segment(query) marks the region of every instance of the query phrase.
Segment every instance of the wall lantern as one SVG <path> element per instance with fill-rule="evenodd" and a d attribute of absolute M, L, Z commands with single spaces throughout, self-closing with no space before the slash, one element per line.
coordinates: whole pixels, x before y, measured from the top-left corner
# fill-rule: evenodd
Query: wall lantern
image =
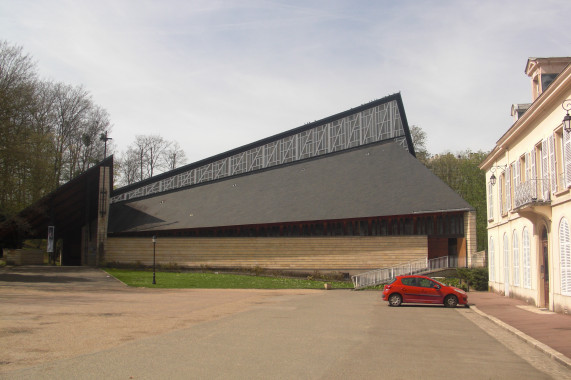
<path fill-rule="evenodd" d="M 571 109 L 571 99 L 566 99 L 562 104 L 562 108 L 567 111 L 567 112 L 563 119 L 563 125 L 564 129 L 567 133 L 571 133 L 571 114 L 570 116 L 569 112 Z"/>
<path fill-rule="evenodd" d="M 503 165 L 505 166 L 492 166 L 490 169 L 492 173 L 490 180 L 491 185 L 494 186 L 496 183 L 497 178 L 496 177 L 494 173 L 495 173 L 496 169 L 502 169 L 502 171 L 505 171 L 507 167 L 507 165 Z"/>

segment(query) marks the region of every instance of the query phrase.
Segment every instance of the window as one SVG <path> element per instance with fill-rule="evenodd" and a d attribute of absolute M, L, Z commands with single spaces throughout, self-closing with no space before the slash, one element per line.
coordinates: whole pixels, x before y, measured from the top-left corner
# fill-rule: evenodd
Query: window
<path fill-rule="evenodd" d="M 412 286 L 418 286 L 417 283 L 417 278 L 413 277 L 409 277 L 411 278 L 405 278 L 401 279 L 401 281 L 403 285 Z"/>
<path fill-rule="evenodd" d="M 513 285 L 515 286 L 519 286 L 520 284 L 519 273 L 520 270 L 519 265 L 519 244 L 517 232 L 514 229 L 513 236 L 512 244 L 513 260 Z"/>
<path fill-rule="evenodd" d="M 560 253 L 561 281 L 561 292 L 563 295 L 570 296 L 571 294 L 571 241 L 569 224 L 565 218 L 563 218 L 560 223 L 559 231 Z"/>
<path fill-rule="evenodd" d="M 489 248 L 489 280 L 491 281 L 495 281 L 495 259 L 494 242 L 492 237 L 490 237 Z"/>
<path fill-rule="evenodd" d="M 428 279 L 422 278 L 418 278 L 418 284 L 420 287 L 431 288 L 435 288 L 433 287 L 437 284 L 432 281 Z"/>
<path fill-rule="evenodd" d="M 531 268 L 530 263 L 531 263 L 530 240 L 529 231 L 527 227 L 524 227 L 522 234 L 523 254 L 523 287 L 530 289 L 531 287 Z"/>
<path fill-rule="evenodd" d="M 504 283 L 508 284 L 509 282 L 509 239 L 507 233 L 505 233 L 504 236 L 504 242 L 503 246 L 504 250 Z"/>

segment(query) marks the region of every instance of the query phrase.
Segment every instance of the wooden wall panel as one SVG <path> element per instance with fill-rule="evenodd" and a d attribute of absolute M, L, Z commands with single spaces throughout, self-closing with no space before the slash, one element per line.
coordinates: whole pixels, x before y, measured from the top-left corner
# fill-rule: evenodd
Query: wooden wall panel
<path fill-rule="evenodd" d="M 197 268 L 203 266 L 216 268 L 235 267 L 260 267 L 270 269 L 295 270 L 325 270 L 346 271 L 376 269 L 427 257 L 428 245 L 426 236 L 387 236 L 383 237 L 358 237 L 246 238 L 157 238 L 156 249 L 156 264 L 176 264 L 180 266 Z M 134 238 L 109 238 L 106 245 L 105 262 L 112 263 L 152 265 L 153 255 L 153 246 L 151 238 Z"/>

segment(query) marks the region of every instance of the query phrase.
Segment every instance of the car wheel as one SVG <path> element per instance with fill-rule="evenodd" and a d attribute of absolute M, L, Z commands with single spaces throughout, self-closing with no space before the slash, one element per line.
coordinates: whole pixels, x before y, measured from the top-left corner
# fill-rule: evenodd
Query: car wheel
<path fill-rule="evenodd" d="M 444 305 L 447 307 L 456 307 L 458 303 L 458 300 L 456 296 L 452 295 L 448 295 L 444 300 Z"/>
<path fill-rule="evenodd" d="M 395 293 L 395 294 L 390 295 L 388 300 L 389 304 L 389 306 L 400 306 L 402 303 L 402 298 L 400 294 Z"/>

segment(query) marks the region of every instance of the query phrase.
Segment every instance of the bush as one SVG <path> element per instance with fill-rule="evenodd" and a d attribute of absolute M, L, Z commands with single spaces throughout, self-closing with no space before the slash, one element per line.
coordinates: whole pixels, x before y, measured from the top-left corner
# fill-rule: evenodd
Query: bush
<path fill-rule="evenodd" d="M 446 285 L 455 287 L 466 291 L 468 290 L 468 286 L 466 284 L 462 283 L 460 279 L 458 278 L 452 277 L 448 277 L 446 278 L 440 279 L 439 277 L 438 281 L 439 281 Z"/>
<path fill-rule="evenodd" d="M 488 290 L 488 268 L 458 268 L 458 274 L 460 279 L 467 283 L 469 287 L 475 290 L 482 291 Z"/>

